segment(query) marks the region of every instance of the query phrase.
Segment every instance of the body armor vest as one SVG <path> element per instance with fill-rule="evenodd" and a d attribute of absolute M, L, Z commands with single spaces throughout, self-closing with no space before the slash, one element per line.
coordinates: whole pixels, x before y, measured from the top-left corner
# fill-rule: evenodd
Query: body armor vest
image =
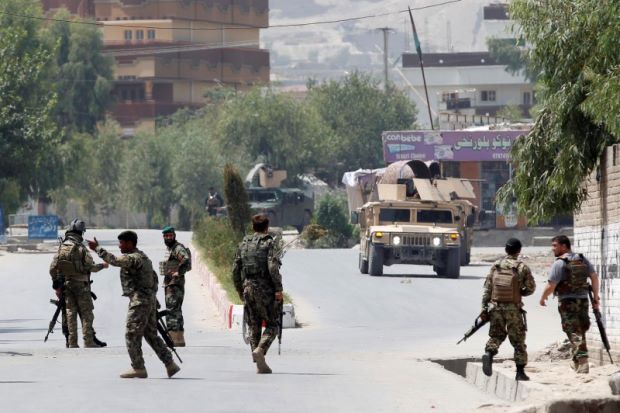
<path fill-rule="evenodd" d="M 58 252 L 57 271 L 67 280 L 88 281 L 89 272 L 83 268 L 82 257 L 83 252 L 81 251 L 80 244 L 73 240 L 67 238 L 61 245 Z"/>
<path fill-rule="evenodd" d="M 577 254 L 576 258 L 570 259 L 566 257 L 557 258 L 565 261 L 565 278 L 557 285 L 556 290 L 557 294 L 570 294 L 587 293 L 589 289 L 588 276 L 589 276 L 588 267 L 582 254 Z"/>
<path fill-rule="evenodd" d="M 521 297 L 518 273 L 517 270 L 519 264 L 509 267 L 502 266 L 503 262 L 501 262 L 494 266 L 492 280 L 492 293 L 491 300 L 498 303 L 508 303 L 521 304 Z"/>
<path fill-rule="evenodd" d="M 124 296 L 129 296 L 136 292 L 151 294 L 156 293 L 158 282 L 156 274 L 153 270 L 151 260 L 141 251 L 137 250 L 128 255 L 131 255 L 139 259 L 141 264 L 139 267 L 123 268 L 121 271 L 121 281 L 123 293 Z"/>
<path fill-rule="evenodd" d="M 240 254 L 242 263 L 242 273 L 243 279 L 255 279 L 268 277 L 269 272 L 268 265 L 269 245 L 266 241 L 272 238 L 270 235 L 260 234 L 255 234 L 251 236 L 246 236 L 242 242 Z"/>

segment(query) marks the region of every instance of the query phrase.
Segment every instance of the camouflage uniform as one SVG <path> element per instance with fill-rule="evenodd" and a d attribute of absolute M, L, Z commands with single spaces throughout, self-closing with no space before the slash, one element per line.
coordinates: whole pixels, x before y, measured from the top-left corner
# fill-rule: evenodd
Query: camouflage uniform
<path fill-rule="evenodd" d="M 66 320 L 68 332 L 68 347 L 78 347 L 77 336 L 77 317 L 80 316 L 85 347 L 95 347 L 93 326 L 94 316 L 93 312 L 94 306 L 90 288 L 90 273 L 99 271 L 104 268 L 103 264 L 95 264 L 91 255 L 82 243 L 83 239 L 81 235 L 73 232 L 69 232 L 53 258 L 49 271 L 52 278 L 53 288 L 63 288 L 66 308 L 66 318 L 63 317 L 63 324 Z"/>
<path fill-rule="evenodd" d="M 174 331 L 184 331 L 184 322 L 182 312 L 182 306 L 184 298 L 185 274 L 191 267 L 191 258 L 190 254 L 185 246 L 179 242 L 175 242 L 173 246 L 167 248 L 167 255 L 164 261 L 160 265 L 160 271 L 164 278 L 166 308 L 170 311 L 166 317 L 166 324 L 169 330 Z M 172 276 L 172 272 L 178 272 L 178 276 Z"/>
<path fill-rule="evenodd" d="M 490 323 L 489 338 L 484 351 L 493 355 L 497 354 L 500 346 L 507 336 L 514 349 L 514 360 L 516 365 L 526 366 L 528 359 L 525 342 L 526 330 L 523 307 L 523 303 L 499 302 L 492 300 L 493 282 L 493 275 L 495 267 L 506 269 L 516 268 L 520 296 L 530 296 L 535 290 L 535 282 L 530 270 L 527 266 L 515 257 L 509 255 L 495 262 L 485 282 L 482 303 L 483 311 L 488 311 Z"/>
<path fill-rule="evenodd" d="M 282 280 L 279 268 L 281 264 L 275 250 L 275 242 L 271 235 L 264 233 L 255 233 L 245 237 L 239 246 L 235 257 L 233 269 L 233 280 L 238 293 L 244 302 L 244 311 L 247 311 L 249 333 L 251 349 L 261 348 L 266 354 L 273 341 L 277 338 L 278 326 L 278 314 L 274 293 L 282 291 Z M 247 255 L 248 247 L 256 250 L 254 260 Z M 263 320 L 266 326 L 265 330 L 261 333 Z"/>
<path fill-rule="evenodd" d="M 167 366 L 173 363 L 172 357 L 164 342 L 157 334 L 156 320 L 157 304 L 156 296 L 158 280 L 156 274 L 153 270 L 151 261 L 143 252 L 137 249 L 120 257 L 116 257 L 99 246 L 95 249 L 99 256 L 111 265 L 121 268 L 120 275 L 123 295 L 129 297 L 129 303 L 126 324 L 126 344 L 132 366 L 136 371 L 145 369 L 142 351 L 142 337 L 151 346 L 161 361 Z"/>

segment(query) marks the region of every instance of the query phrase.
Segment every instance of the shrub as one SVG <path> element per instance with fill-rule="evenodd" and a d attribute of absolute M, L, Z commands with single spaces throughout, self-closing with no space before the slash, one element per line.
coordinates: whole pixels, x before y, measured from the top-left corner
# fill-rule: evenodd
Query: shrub
<path fill-rule="evenodd" d="M 302 235 L 302 240 L 306 248 L 340 248 L 348 246 L 348 241 L 352 235 L 353 229 L 349 222 L 346 204 L 344 198 L 334 194 L 326 194 L 319 199 L 315 209 L 314 224 L 307 226 Z"/>

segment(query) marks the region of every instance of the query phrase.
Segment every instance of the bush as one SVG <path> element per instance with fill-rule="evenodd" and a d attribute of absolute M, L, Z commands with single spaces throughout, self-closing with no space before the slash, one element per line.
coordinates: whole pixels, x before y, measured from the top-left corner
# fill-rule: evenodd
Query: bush
<path fill-rule="evenodd" d="M 307 226 L 302 234 L 302 240 L 306 248 L 340 248 L 348 246 L 348 240 L 352 237 L 353 229 L 349 222 L 345 198 L 334 194 L 327 194 L 320 198 L 315 209 L 314 224 Z"/>

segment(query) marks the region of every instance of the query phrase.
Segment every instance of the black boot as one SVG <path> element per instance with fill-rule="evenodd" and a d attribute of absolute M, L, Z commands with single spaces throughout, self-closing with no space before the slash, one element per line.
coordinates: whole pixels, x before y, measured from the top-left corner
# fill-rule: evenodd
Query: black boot
<path fill-rule="evenodd" d="M 515 380 L 520 381 L 528 381 L 531 379 L 525 374 L 524 367 L 525 369 L 525 365 L 518 365 L 516 366 L 517 372 L 515 378 Z"/>
<path fill-rule="evenodd" d="M 494 355 L 489 351 L 487 351 L 482 357 L 482 365 L 483 373 L 487 376 L 491 376 L 492 374 L 492 369 L 493 357 Z"/>

